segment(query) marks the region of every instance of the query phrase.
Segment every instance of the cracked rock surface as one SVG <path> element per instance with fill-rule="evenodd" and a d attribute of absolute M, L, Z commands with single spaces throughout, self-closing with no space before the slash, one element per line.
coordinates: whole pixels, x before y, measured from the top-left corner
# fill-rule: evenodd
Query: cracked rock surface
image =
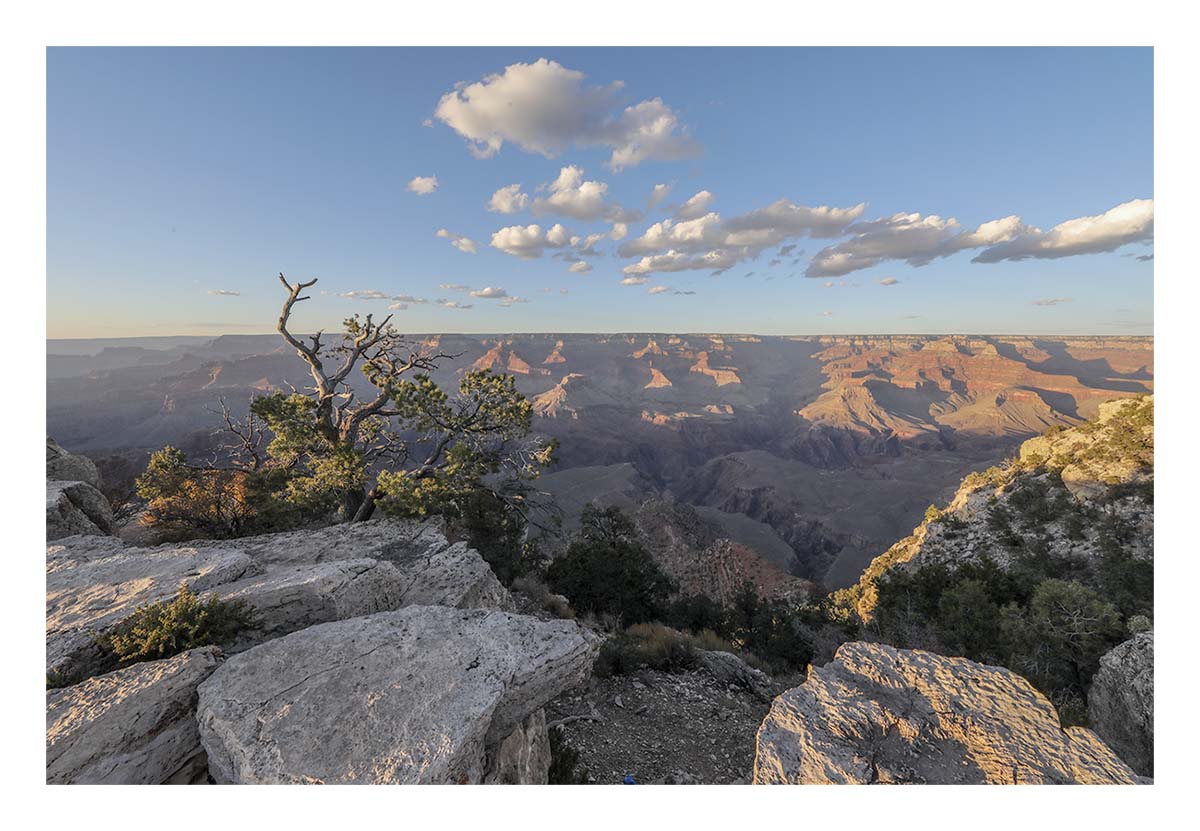
<path fill-rule="evenodd" d="M 1154 632 L 1144 632 L 1110 650 L 1100 659 L 1100 668 L 1094 677 L 1088 694 L 1089 721 L 1098 735 L 1138 773 L 1150 777 L 1154 776 Z"/>
<path fill-rule="evenodd" d="M 192 650 L 165 660 L 146 662 L 93 678 L 75 686 L 47 692 L 47 734 L 46 738 L 47 782 L 86 784 L 156 784 L 176 780 L 197 766 L 194 762 L 202 753 L 194 714 L 197 687 L 219 666 L 220 653 L 214 646 Z"/>
<path fill-rule="evenodd" d="M 400 610 L 319 625 L 268 642 L 228 659 L 200 688 L 197 716 L 213 779 L 222 783 L 471 783 L 488 781 L 545 782 L 548 753 L 542 707 L 558 694 L 586 680 L 597 650 L 598 638 L 572 621 L 543 621 L 499 611 L 454 609 L 442 606 L 411 606 Z"/>
<path fill-rule="evenodd" d="M 1024 679 L 1007 670 L 916 650 L 903 650 L 880 644 L 856 642 L 840 646 L 833 661 L 820 668 L 811 667 L 806 682 L 777 697 L 758 731 L 754 773 L 755 784 L 859 784 L 882 783 L 981 784 L 1136 784 L 1136 774 L 1090 730 L 1076 727 L 1062 728 L 1055 708 Z"/>

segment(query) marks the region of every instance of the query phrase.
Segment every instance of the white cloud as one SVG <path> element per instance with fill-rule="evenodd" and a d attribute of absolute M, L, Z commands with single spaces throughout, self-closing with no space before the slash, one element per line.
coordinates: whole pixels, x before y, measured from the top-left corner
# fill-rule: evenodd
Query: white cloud
<path fill-rule="evenodd" d="M 571 264 L 568 270 L 572 273 L 581 274 L 585 274 L 589 273 L 593 270 L 590 264 L 581 260 Z"/>
<path fill-rule="evenodd" d="M 704 215 L 709 207 L 715 200 L 714 195 L 706 189 L 698 192 L 679 206 L 674 215 L 676 220 L 686 220 L 695 219 Z"/>
<path fill-rule="evenodd" d="M 667 198 L 671 190 L 671 184 L 660 183 L 654 186 L 647 200 L 647 210 L 652 210 L 660 203 Z"/>
<path fill-rule="evenodd" d="M 470 296 L 477 298 L 490 299 L 494 299 L 505 298 L 509 296 L 507 292 L 504 288 L 494 287 L 486 287 L 480 290 L 475 290 L 470 292 Z"/>
<path fill-rule="evenodd" d="M 515 304 L 522 303 L 526 303 L 530 302 L 527 298 L 516 296 L 509 296 L 500 300 L 499 306 L 503 308 L 508 308 Z"/>
<path fill-rule="evenodd" d="M 626 273 L 648 273 L 655 270 L 676 271 L 695 269 L 724 270 L 740 262 L 756 258 L 763 252 L 788 240 L 808 236 L 821 237 L 838 236 L 862 214 L 866 204 L 845 208 L 798 206 L 783 199 L 765 208 L 725 220 L 715 211 L 689 219 L 666 219 L 652 225 L 639 237 L 623 244 L 619 249 L 620 256 L 642 256 L 641 261 L 625 268 Z M 688 202 L 697 205 L 705 204 L 702 192 Z"/>
<path fill-rule="evenodd" d="M 665 285 L 659 285 L 648 288 L 648 294 L 655 295 L 663 293 L 670 291 L 670 287 Z"/>
<path fill-rule="evenodd" d="M 1013 215 L 983 223 L 974 230 L 966 230 L 953 218 L 943 219 L 938 215 L 903 214 L 856 224 L 849 228 L 850 239 L 824 249 L 814 256 L 806 271 L 808 277 L 838 276 L 893 260 L 902 260 L 914 267 L 924 266 L 936 259 L 970 249 L 984 248 L 971 262 L 990 263 L 1031 258 L 1053 258 L 1110 251 L 1131 242 L 1151 239 L 1153 234 L 1153 200 L 1135 200 L 1117 206 L 1101 215 L 1069 220 L 1045 232 L 1022 222 L 1020 217 Z"/>
<path fill-rule="evenodd" d="M 444 308 L 464 310 L 473 308 L 473 304 L 464 304 L 457 301 L 445 299 L 438 299 L 434 301 L 436 305 Z"/>
<path fill-rule="evenodd" d="M 831 316 L 833 315 L 833 311 L 825 310 L 821 312 L 822 316 L 827 316 L 825 317 Z"/>
<path fill-rule="evenodd" d="M 491 246 L 511 255 L 524 259 L 534 259 L 542 256 L 546 248 L 564 248 L 570 245 L 571 234 L 560 224 L 556 224 L 547 229 L 537 224 L 524 226 L 512 226 L 503 228 L 495 232 L 491 239 Z"/>
<path fill-rule="evenodd" d="M 207 293 L 211 295 L 222 296 L 240 296 L 241 293 L 237 291 L 219 289 L 217 290 L 209 290 Z"/>
<path fill-rule="evenodd" d="M 465 284 L 449 283 L 444 283 L 439 285 L 440 289 L 461 292 L 467 292 L 471 291 L 471 287 Z"/>
<path fill-rule="evenodd" d="M 407 185 L 408 190 L 419 195 L 426 195 L 434 193 L 438 188 L 439 183 L 436 176 L 423 177 L 419 176 L 409 181 Z"/>
<path fill-rule="evenodd" d="M 658 272 L 678 272 L 690 270 L 711 270 L 719 272 L 726 270 L 739 262 L 741 258 L 738 254 L 725 250 L 716 250 L 694 255 L 674 250 L 670 250 L 662 254 L 643 257 L 637 262 L 624 267 L 623 271 L 627 274 L 648 274 Z"/>
<path fill-rule="evenodd" d="M 879 284 L 885 286 L 893 286 L 899 284 L 900 282 L 897 278 L 891 277 L 887 277 L 879 280 L 878 281 Z"/>
<path fill-rule="evenodd" d="M 518 212 L 527 206 L 529 199 L 529 195 L 521 191 L 521 184 L 511 184 L 495 191 L 491 197 L 487 206 L 489 211 L 505 214 L 510 214 Z"/>
<path fill-rule="evenodd" d="M 387 308 L 390 310 L 407 310 L 409 307 L 409 303 L 397 302 L 390 304 Z"/>
<path fill-rule="evenodd" d="M 642 285 L 648 282 L 648 278 L 644 277 L 628 276 L 621 280 L 622 285 L 632 286 L 637 285 Z"/>
<path fill-rule="evenodd" d="M 1055 297 L 1053 298 L 1041 299 L 1033 301 L 1031 305 L 1040 306 L 1053 306 L 1063 303 L 1072 302 L 1073 298 L 1067 297 Z"/>
<path fill-rule="evenodd" d="M 452 245 L 459 250 L 465 253 L 476 254 L 476 243 L 471 239 L 465 236 L 453 233 L 443 228 L 436 231 L 436 236 L 450 240 Z"/>
<path fill-rule="evenodd" d="M 392 294 L 378 290 L 369 289 L 367 290 L 354 290 L 342 292 L 335 292 L 321 291 L 324 295 L 353 300 L 392 301 L 398 306 L 403 303 L 405 307 L 409 304 L 427 304 L 427 299 L 405 294 Z"/>
<path fill-rule="evenodd" d="M 624 239 L 628 233 L 628 227 L 627 223 L 621 222 L 616 222 L 613 225 L 609 235 L 612 240 L 617 241 Z"/>
<path fill-rule="evenodd" d="M 641 217 L 637 212 L 624 209 L 619 204 L 606 202 L 608 185 L 602 182 L 584 179 L 584 171 L 572 164 L 561 168 L 558 178 L 538 189 L 548 192 L 548 196 L 534 199 L 531 208 L 535 215 L 554 214 L 583 221 L 603 220 L 615 223 L 625 223 L 635 221 Z"/>
<path fill-rule="evenodd" d="M 1047 259 L 1094 253 L 1110 252 L 1128 243 L 1153 239 L 1154 204 L 1152 199 L 1139 199 L 1120 204 L 1099 215 L 1082 217 L 1066 221 L 1044 232 L 1039 228 L 1023 225 L 1011 238 L 985 250 L 973 258 L 973 262 L 992 263 L 1004 260 L 1021 260 L 1029 258 Z"/>
<path fill-rule="evenodd" d="M 494 155 L 508 142 L 551 159 L 571 146 L 584 147 L 601 146 L 612 149 L 609 165 L 615 172 L 647 160 L 669 161 L 692 157 L 701 150 L 671 108 L 656 98 L 620 110 L 619 94 L 623 85 L 620 81 L 601 86 L 584 84 L 584 74 L 543 58 L 531 63 L 516 63 L 475 83 L 462 84 L 442 97 L 435 110 L 435 117 L 466 138 L 473 154 L 483 159 Z"/>

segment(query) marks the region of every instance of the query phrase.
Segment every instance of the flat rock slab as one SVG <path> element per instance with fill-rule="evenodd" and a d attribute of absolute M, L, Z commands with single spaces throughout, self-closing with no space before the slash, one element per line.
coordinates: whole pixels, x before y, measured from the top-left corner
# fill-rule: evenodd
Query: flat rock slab
<path fill-rule="evenodd" d="M 211 646 L 186 652 L 168 659 L 143 663 L 90 679 L 76 686 L 47 692 L 46 780 L 50 784 L 160 784 L 184 773 L 191 779 L 191 769 L 202 752 L 195 716 L 197 688 L 220 664 L 220 652 Z"/>
<path fill-rule="evenodd" d="M 1055 708 L 1024 679 L 1007 670 L 925 652 L 854 641 L 840 646 L 833 661 L 820 668 L 811 667 L 805 683 L 777 697 L 758 731 L 754 775 L 755 784 L 860 784 L 883 783 L 975 784 L 1136 784 L 1136 775 L 1093 732 L 1082 728 L 1062 728 Z"/>
<path fill-rule="evenodd" d="M 512 600 L 479 553 L 462 543 L 450 543 L 432 523 L 378 521 L 224 541 L 201 541 L 144 548 L 126 545 L 112 537 L 74 536 L 58 540 L 47 548 L 47 674 L 72 682 L 112 668 L 95 638 L 111 631 L 144 604 L 172 599 L 184 581 L 197 594 L 213 590 L 221 598 L 245 601 L 258 612 L 258 629 L 245 633 L 231 649 L 238 650 L 311 625 L 414 605 L 443 605 L 455 607 L 507 608 Z"/>
<path fill-rule="evenodd" d="M 199 593 L 259 572 L 248 556 L 241 551 L 215 548 L 203 550 L 185 546 L 153 549 L 124 549 L 117 539 L 93 537 L 73 537 L 48 548 L 46 617 L 47 675 L 71 681 L 111 669 L 97 639 L 127 619 L 140 606 L 174 597 L 183 581 Z"/>
<path fill-rule="evenodd" d="M 232 657 L 200 687 L 198 719 L 214 780 L 227 783 L 471 783 L 487 781 L 545 781 L 548 754 L 543 754 L 544 728 L 536 715 L 554 696 L 586 680 L 599 645 L 596 637 L 572 621 L 544 621 L 500 611 L 454 609 L 442 606 L 413 607 L 316 626 L 271 641 Z"/>

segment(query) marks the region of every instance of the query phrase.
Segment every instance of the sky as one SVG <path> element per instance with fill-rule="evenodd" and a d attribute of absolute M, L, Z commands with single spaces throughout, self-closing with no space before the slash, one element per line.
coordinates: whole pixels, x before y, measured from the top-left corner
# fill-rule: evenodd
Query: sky
<path fill-rule="evenodd" d="M 284 294 L 276 275 L 318 282 L 294 314 L 296 328 L 334 328 L 350 314 L 390 315 L 407 332 L 610 332 L 1151 334 L 1153 301 L 1153 53 L 1147 48 L 965 49 L 877 48 L 382 48 L 146 49 L 57 47 L 47 54 L 48 337 L 67 338 L 272 332 Z"/>

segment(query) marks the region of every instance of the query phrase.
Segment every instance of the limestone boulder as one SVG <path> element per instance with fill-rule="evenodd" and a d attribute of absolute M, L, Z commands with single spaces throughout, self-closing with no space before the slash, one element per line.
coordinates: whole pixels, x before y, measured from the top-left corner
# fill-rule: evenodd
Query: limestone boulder
<path fill-rule="evenodd" d="M 148 549 L 124 548 L 117 539 L 90 537 L 72 537 L 47 549 L 46 643 L 48 676 L 65 682 L 80 680 L 111 669 L 110 658 L 97 641 L 129 618 L 140 606 L 173 598 L 183 582 L 198 594 L 261 572 L 244 552 L 230 549 L 177 546 Z"/>
<path fill-rule="evenodd" d="M 197 780 L 204 774 L 205 764 L 195 716 L 198 686 L 218 667 L 221 659 L 218 649 L 209 647 L 189 651 L 168 659 L 139 664 L 47 693 L 46 778 L 48 784 L 152 784 Z"/>
<path fill-rule="evenodd" d="M 861 784 L 884 783 L 977 784 L 1136 784 L 1135 773 L 1089 729 L 1061 726 L 1055 707 L 1024 679 L 1008 670 L 915 650 L 901 650 L 885 645 L 856 642 L 842 645 L 831 662 L 820 668 L 811 667 L 805 683 L 776 697 L 758 732 L 753 781 L 758 784 Z"/>
<path fill-rule="evenodd" d="M 772 691 L 770 679 L 765 673 L 750 666 L 737 656 L 731 653 L 722 651 L 697 650 L 697 660 L 699 665 L 719 682 L 748 690 L 763 701 L 771 701 Z"/>
<path fill-rule="evenodd" d="M 106 498 L 94 486 L 83 481 L 71 481 L 49 480 L 46 485 L 46 527 L 48 540 L 55 540 L 74 535 L 109 535 L 115 532 L 112 509 Z"/>
<path fill-rule="evenodd" d="M 1154 632 L 1144 632 L 1115 647 L 1103 656 L 1088 695 L 1089 721 L 1092 728 L 1121 758 L 1140 774 L 1152 778 L 1154 774 Z"/>
<path fill-rule="evenodd" d="M 213 778 L 225 783 L 410 783 L 545 782 L 549 761 L 542 708 L 549 700 L 589 677 L 599 639 L 571 620 L 542 621 L 501 611 L 412 605 L 399 610 L 318 625 L 267 642 L 232 657 L 199 688 L 198 722 Z"/>
<path fill-rule="evenodd" d="M 47 437 L 46 460 L 46 479 L 51 480 L 76 481 L 83 482 L 95 488 L 100 488 L 100 476 L 96 465 L 87 457 L 69 453 L 60 446 L 53 438 Z"/>

